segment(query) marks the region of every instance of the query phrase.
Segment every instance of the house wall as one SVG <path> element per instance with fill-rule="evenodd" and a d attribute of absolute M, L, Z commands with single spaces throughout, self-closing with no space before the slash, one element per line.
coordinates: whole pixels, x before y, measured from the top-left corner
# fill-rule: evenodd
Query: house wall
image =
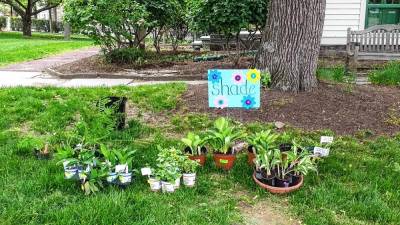
<path fill-rule="evenodd" d="M 326 10 L 325 21 L 322 40 L 322 45 L 346 45 L 347 31 L 349 27 L 353 30 L 362 30 L 365 28 L 365 24 L 366 4 L 367 0 L 326 0 Z"/>

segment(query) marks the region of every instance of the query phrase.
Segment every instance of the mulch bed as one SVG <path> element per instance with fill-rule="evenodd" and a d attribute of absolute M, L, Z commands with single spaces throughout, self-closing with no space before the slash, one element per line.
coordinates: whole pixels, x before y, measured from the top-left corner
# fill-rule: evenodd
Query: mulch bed
<path fill-rule="evenodd" d="M 97 55 L 53 68 L 56 71 L 65 74 L 85 74 L 108 73 L 129 73 L 129 71 L 156 70 L 164 70 L 179 71 L 180 75 L 205 75 L 209 69 L 217 68 L 222 69 L 250 68 L 253 61 L 253 57 L 242 57 L 238 65 L 234 65 L 231 59 L 226 58 L 222 60 L 201 62 L 193 62 L 193 60 L 179 61 L 160 61 L 154 60 L 146 62 L 142 64 L 127 64 L 123 65 L 105 63 L 102 57 Z M 193 58 L 196 54 L 194 52 Z"/>
<path fill-rule="evenodd" d="M 189 86 L 188 90 L 182 97 L 182 104 L 178 111 L 186 111 L 200 113 L 207 113 L 213 116 L 227 116 L 243 122 L 250 122 L 254 121 L 265 122 L 273 122 L 280 121 L 305 130 L 319 130 L 330 129 L 340 135 L 351 134 L 355 134 L 361 131 L 371 131 L 375 135 L 379 135 L 386 134 L 390 135 L 400 132 L 400 127 L 387 122 L 390 117 L 390 113 L 396 110 L 400 121 L 400 89 L 396 88 L 372 86 L 353 86 L 351 90 L 342 85 L 320 83 L 318 88 L 314 92 L 306 93 L 287 93 L 274 90 L 263 90 L 261 108 L 257 110 L 248 111 L 239 109 L 209 109 L 208 104 L 207 85 L 193 86 Z"/>

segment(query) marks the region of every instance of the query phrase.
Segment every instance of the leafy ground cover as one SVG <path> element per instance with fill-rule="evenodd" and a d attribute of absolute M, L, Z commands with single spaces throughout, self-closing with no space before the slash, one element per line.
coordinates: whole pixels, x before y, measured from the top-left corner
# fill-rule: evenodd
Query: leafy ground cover
<path fill-rule="evenodd" d="M 3 66 L 9 64 L 26 61 L 43 58 L 50 55 L 93 45 L 93 43 L 90 39 L 77 36 L 73 36 L 70 41 L 63 41 L 63 35 L 34 33 L 31 38 L 24 38 L 21 33 L 15 32 L 0 32 L 0 66 Z"/>
<path fill-rule="evenodd" d="M 369 75 L 369 79 L 373 84 L 384 85 L 398 86 L 400 83 L 400 62 L 396 61 L 393 61 L 386 64 L 380 68 L 370 72 Z"/>
<path fill-rule="evenodd" d="M 37 88 L 12 88 L 0 90 L 0 184 L 0 224 L 7 224 L 220 224 L 240 224 L 246 222 L 240 211 L 242 203 L 255 205 L 261 202 L 287 206 L 289 211 L 288 224 L 292 224 L 289 218 L 302 221 L 306 224 L 396 224 L 400 219 L 399 189 L 400 157 L 400 136 L 369 138 L 365 136 L 337 136 L 334 144 L 331 149 L 331 156 L 319 163 L 319 174 L 311 174 L 306 178 L 304 188 L 288 196 L 273 196 L 258 188 L 251 179 L 252 169 L 247 164 L 246 154 L 240 154 L 238 162 L 230 173 L 219 171 L 211 162 L 199 172 L 197 186 L 192 189 L 185 188 L 168 195 L 151 193 L 144 178 L 137 174 L 134 184 L 124 190 L 112 187 L 107 188 L 95 195 L 86 196 L 80 191 L 79 186 L 64 180 L 62 167 L 56 164 L 56 160 L 44 161 L 37 160 L 29 149 L 24 148 L 21 144 L 28 137 L 45 137 L 55 146 L 67 140 L 71 136 L 84 134 L 86 138 L 92 138 L 117 148 L 128 146 L 137 149 L 134 165 L 136 170 L 147 164 L 154 165 L 157 152 L 157 145 L 168 146 L 176 143 L 187 131 L 201 131 L 211 126 L 213 121 L 208 115 L 196 113 L 174 114 L 173 109 L 182 104 L 180 97 L 185 91 L 187 87 L 181 83 L 155 86 L 81 89 Z M 128 97 L 134 107 L 129 113 L 129 128 L 123 131 L 104 131 L 101 126 L 101 115 L 91 110 L 97 99 L 111 95 L 119 95 Z M 298 138 L 302 144 L 309 144 L 310 140 L 318 140 L 320 135 L 332 135 L 333 131 L 322 131 L 306 132 L 287 127 L 287 132 L 293 137 Z M 248 132 L 274 127 L 271 125 L 258 122 L 249 122 L 243 125 Z M 80 127 L 77 134 L 73 131 L 75 127 Z"/>

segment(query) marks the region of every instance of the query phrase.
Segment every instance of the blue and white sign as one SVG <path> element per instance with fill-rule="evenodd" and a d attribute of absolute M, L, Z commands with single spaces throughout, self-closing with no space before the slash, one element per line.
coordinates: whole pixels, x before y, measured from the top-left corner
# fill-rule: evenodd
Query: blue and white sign
<path fill-rule="evenodd" d="M 252 109 L 260 107 L 260 90 L 261 84 L 260 85 L 261 74 L 257 69 L 244 70 L 216 70 L 208 70 L 208 87 L 209 107 L 214 108 L 239 108 Z"/>

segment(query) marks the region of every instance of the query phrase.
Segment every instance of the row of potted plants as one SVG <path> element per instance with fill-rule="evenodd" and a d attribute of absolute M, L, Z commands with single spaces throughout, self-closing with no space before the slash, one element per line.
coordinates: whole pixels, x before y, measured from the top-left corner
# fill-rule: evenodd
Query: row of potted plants
<path fill-rule="evenodd" d="M 82 144 L 78 144 L 77 146 L 73 147 L 66 145 L 59 149 L 58 150 L 56 156 L 59 161 L 58 163 L 63 165 L 64 169 L 64 177 L 68 180 L 75 180 L 80 182 L 82 190 L 87 194 L 90 194 L 98 191 L 106 185 L 104 184 L 117 185 L 123 188 L 129 185 L 132 181 L 132 164 L 135 151 L 127 148 L 123 149 L 108 149 L 105 145 L 95 146 L 89 146 Z"/>

